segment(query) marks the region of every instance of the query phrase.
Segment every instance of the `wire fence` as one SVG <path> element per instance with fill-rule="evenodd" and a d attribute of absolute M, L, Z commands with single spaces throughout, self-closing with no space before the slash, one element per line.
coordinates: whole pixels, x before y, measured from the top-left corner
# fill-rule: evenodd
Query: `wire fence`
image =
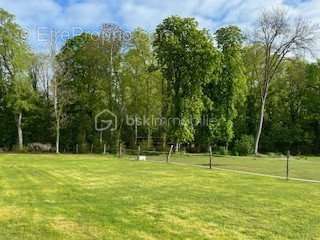
<path fill-rule="evenodd" d="M 174 151 L 173 145 L 168 146 L 165 150 L 159 152 L 160 147 L 153 150 L 146 150 L 141 145 L 134 149 L 125 147 L 124 145 L 115 146 L 111 147 L 105 144 L 100 144 L 99 146 L 93 145 L 87 146 L 84 148 L 79 145 L 70 148 L 73 153 L 115 154 L 119 157 L 123 157 L 132 160 L 140 160 L 164 163 L 169 163 L 183 165 L 188 165 L 201 168 L 208 169 L 223 170 L 246 174 L 260 175 L 278 178 L 320 183 L 320 157 L 295 156 L 285 155 L 271 155 L 249 156 L 243 156 L 221 155 L 213 152 L 211 148 L 202 146 L 202 149 L 208 149 L 207 152 L 197 153 L 188 153 L 184 148 L 178 152 Z M 66 153 L 71 151 L 67 149 Z"/>
<path fill-rule="evenodd" d="M 139 160 L 186 165 L 208 169 L 212 169 L 232 171 L 240 173 L 257 175 L 261 175 L 279 178 L 315 182 L 320 182 L 320 157 L 303 157 L 286 155 L 280 155 L 270 156 L 266 155 L 262 156 L 237 156 L 213 154 L 210 148 L 207 153 L 196 153 L 174 152 L 171 146 L 171 149 L 167 151 L 147 151 L 139 148 L 135 149 L 129 149 L 123 150 L 122 156 L 125 156 L 132 160 Z"/>

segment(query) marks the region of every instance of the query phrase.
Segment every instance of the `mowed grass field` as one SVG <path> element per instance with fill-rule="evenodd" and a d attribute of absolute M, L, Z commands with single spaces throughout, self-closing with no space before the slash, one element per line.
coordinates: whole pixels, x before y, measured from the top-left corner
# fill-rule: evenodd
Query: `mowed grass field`
<path fill-rule="evenodd" d="M 212 157 L 213 167 L 232 170 L 249 172 L 253 173 L 271 175 L 281 177 L 286 177 L 286 170 L 287 160 L 286 156 L 262 156 L 258 157 L 252 156 L 245 156 L 241 157 L 235 156 L 218 156 L 216 155 Z M 289 157 L 289 177 L 310 180 L 320 181 L 320 157 L 292 156 Z M 170 162 L 177 163 L 195 165 L 202 167 L 209 167 L 209 156 L 204 154 L 188 154 L 179 153 L 171 155 Z M 166 161 L 166 155 L 155 155 L 146 157 L 150 160 L 157 161 Z"/>
<path fill-rule="evenodd" d="M 126 158 L 119 159 L 111 156 L 87 155 L 39 155 L 1 154 L 0 159 L 0 239 L 60 239 L 197 239 L 295 239 L 299 240 L 308 239 L 313 240 L 320 239 L 320 184 L 291 181 L 233 173 L 217 170 L 210 170 L 186 166 L 149 162 L 133 161 Z"/>

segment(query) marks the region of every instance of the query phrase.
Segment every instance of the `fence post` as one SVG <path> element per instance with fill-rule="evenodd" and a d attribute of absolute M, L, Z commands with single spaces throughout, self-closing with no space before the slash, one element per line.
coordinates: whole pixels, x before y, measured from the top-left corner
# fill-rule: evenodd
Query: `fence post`
<path fill-rule="evenodd" d="M 122 145 L 123 144 L 119 143 L 119 153 L 118 157 L 121 158 L 122 154 Z"/>
<path fill-rule="evenodd" d="M 93 144 L 91 144 L 91 153 L 93 153 Z"/>
<path fill-rule="evenodd" d="M 80 145 L 76 144 L 76 154 L 80 153 L 79 152 L 79 146 Z"/>
<path fill-rule="evenodd" d="M 289 180 L 289 162 L 290 156 L 290 152 L 288 149 L 287 154 L 286 169 L 286 179 Z"/>
<path fill-rule="evenodd" d="M 210 144 L 209 149 L 209 168 L 212 169 L 212 148 Z"/>
<path fill-rule="evenodd" d="M 173 144 L 172 146 L 171 144 L 170 149 L 168 153 L 166 161 L 167 159 L 167 163 L 169 163 L 169 162 L 173 148 Z"/>
<path fill-rule="evenodd" d="M 141 149 L 140 145 L 138 145 L 137 156 L 137 160 L 139 160 L 139 157 L 141 153 Z"/>
<path fill-rule="evenodd" d="M 104 144 L 103 149 L 103 153 L 105 156 L 106 152 L 106 144 Z"/>

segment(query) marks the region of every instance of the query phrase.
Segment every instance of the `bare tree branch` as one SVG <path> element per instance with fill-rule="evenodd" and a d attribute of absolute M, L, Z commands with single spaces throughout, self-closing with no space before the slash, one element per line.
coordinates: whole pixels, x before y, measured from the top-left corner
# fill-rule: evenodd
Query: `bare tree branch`
<path fill-rule="evenodd" d="M 261 93 L 261 110 L 259 126 L 256 138 L 255 148 L 255 152 L 257 155 L 258 151 L 260 138 L 263 125 L 264 114 L 266 101 L 268 94 L 271 81 L 273 80 L 285 58 L 295 51 L 311 51 L 312 47 L 315 42 L 317 32 L 319 28 L 317 25 L 311 24 L 302 18 L 297 18 L 292 21 L 286 12 L 281 9 L 274 9 L 270 11 L 264 11 L 258 21 L 258 27 L 256 31 L 256 36 L 255 43 L 262 45 L 265 57 Z"/>

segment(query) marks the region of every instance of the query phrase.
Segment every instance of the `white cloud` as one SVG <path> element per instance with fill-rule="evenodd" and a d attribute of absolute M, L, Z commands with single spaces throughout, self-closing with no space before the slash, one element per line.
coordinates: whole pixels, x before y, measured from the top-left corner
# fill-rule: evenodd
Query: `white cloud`
<path fill-rule="evenodd" d="M 21 24 L 26 25 L 49 24 L 55 21 L 59 14 L 62 10 L 62 7 L 53 0 L 43 0 L 45 1 L 30 0 L 26 1 L 22 0 L 14 0 L 16 1 L 8 0 L 0 0 L 0 6 L 6 10 L 16 15 L 17 19 Z"/>
<path fill-rule="evenodd" d="M 191 16 L 196 18 L 199 22 L 201 27 L 209 28 L 212 32 L 222 25 L 236 24 L 244 29 L 248 29 L 255 21 L 262 10 L 272 7 L 286 7 L 292 16 L 296 16 L 300 15 L 313 21 L 320 24 L 320 0 L 310 0 L 306 1 L 298 0 L 272 0 L 271 6 L 270 1 L 260 0 L 164 0 L 161 1 L 157 0 L 65 0 L 65 4 L 60 4 L 56 1 L 52 0 L 0 0 L 0 7 L 4 8 L 17 16 L 17 21 L 25 27 L 31 28 L 32 33 L 36 33 L 36 27 L 46 27 L 72 31 L 72 28 L 93 29 L 97 29 L 103 22 L 114 22 L 119 24 L 128 29 L 132 29 L 139 26 L 151 30 L 166 17 L 172 15 Z M 42 47 L 37 41 L 35 37 L 30 38 L 32 46 L 38 49 Z"/>
<path fill-rule="evenodd" d="M 112 16 L 110 12 L 108 12 L 108 5 L 104 4 L 97 4 L 93 2 L 83 2 L 81 3 L 76 3 L 69 6 L 65 9 L 58 20 L 57 19 L 56 25 L 61 27 L 65 26 L 82 27 L 80 26 L 87 27 L 92 27 L 100 24 L 107 21 L 112 21 Z"/>

